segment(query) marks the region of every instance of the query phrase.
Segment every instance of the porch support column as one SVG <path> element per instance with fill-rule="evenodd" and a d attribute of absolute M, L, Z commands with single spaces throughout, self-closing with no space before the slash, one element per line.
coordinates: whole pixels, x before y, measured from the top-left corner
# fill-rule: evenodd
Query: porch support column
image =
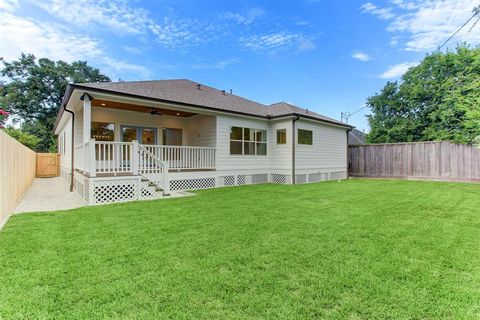
<path fill-rule="evenodd" d="M 131 171 L 133 175 L 138 175 L 139 173 L 139 153 L 138 142 L 137 140 L 133 140 L 131 146 L 131 150 L 130 157 L 129 162 L 130 160 Z"/>
<path fill-rule="evenodd" d="M 91 133 L 91 102 L 94 98 L 87 93 L 84 93 L 80 98 L 83 102 L 83 143 L 87 143 L 90 139 Z"/>

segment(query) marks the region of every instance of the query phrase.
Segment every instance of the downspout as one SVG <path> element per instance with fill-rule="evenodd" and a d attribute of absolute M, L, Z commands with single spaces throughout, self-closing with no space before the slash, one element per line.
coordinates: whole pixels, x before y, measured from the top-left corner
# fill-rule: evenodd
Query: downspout
<path fill-rule="evenodd" d="M 295 155 L 296 135 L 296 128 L 295 124 L 300 118 L 300 116 L 298 114 L 294 116 L 297 118 L 292 119 L 292 184 L 295 185 L 296 183 L 296 174 L 295 170 L 296 164 L 295 165 L 296 159 Z"/>
<path fill-rule="evenodd" d="M 74 186 L 74 148 L 75 150 L 74 143 L 74 129 L 75 115 L 73 111 L 69 110 L 66 108 L 66 104 L 63 104 L 63 108 L 66 112 L 70 113 L 72 117 L 71 132 L 71 171 L 70 188 L 70 192 L 73 192 Z"/>

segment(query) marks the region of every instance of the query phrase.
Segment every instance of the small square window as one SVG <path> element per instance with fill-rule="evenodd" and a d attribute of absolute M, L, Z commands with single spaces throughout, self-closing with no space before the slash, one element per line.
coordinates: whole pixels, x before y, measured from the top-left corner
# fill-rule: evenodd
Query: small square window
<path fill-rule="evenodd" d="M 311 145 L 313 144 L 313 132 L 309 130 L 299 129 L 298 130 L 298 144 Z"/>
<path fill-rule="evenodd" d="M 277 144 L 286 144 L 286 129 L 278 129 L 277 132 Z"/>

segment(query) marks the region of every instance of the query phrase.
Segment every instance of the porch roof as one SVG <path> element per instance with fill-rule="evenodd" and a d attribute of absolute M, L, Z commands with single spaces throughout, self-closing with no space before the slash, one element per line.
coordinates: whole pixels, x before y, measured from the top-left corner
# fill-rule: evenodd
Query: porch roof
<path fill-rule="evenodd" d="M 176 104 L 181 104 L 194 107 L 240 114 L 270 119 L 278 118 L 288 116 L 298 116 L 312 119 L 347 127 L 352 127 L 341 122 L 307 110 L 283 102 L 268 106 L 224 91 L 185 79 L 177 79 L 173 80 L 165 80 L 122 82 L 87 83 L 81 84 L 69 84 L 62 105 L 67 103 L 74 89 L 103 92 L 147 99 Z M 60 109 L 59 116 L 57 122 L 64 110 Z"/>

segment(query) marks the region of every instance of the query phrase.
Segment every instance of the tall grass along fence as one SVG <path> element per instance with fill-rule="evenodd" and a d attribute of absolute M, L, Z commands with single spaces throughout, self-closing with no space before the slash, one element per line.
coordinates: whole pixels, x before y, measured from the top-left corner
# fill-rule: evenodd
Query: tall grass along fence
<path fill-rule="evenodd" d="M 29 187 L 35 177 L 36 166 L 36 153 L 23 145 L 16 140 L 0 130 L 0 230 L 8 219 L 17 204 Z"/>
<path fill-rule="evenodd" d="M 471 145 L 464 145 L 447 142 L 421 142 L 417 143 L 375 144 L 370 145 L 350 146 L 348 159 L 349 163 L 349 172 L 350 176 L 365 177 L 413 178 L 423 179 L 442 180 L 475 181 L 480 182 L 480 149 Z"/>

